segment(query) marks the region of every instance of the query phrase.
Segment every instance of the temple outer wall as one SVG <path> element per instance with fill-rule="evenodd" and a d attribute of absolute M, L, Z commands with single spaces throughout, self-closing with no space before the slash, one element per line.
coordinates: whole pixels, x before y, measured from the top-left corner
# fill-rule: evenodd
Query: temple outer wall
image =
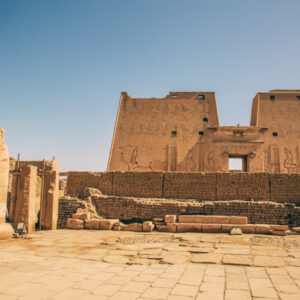
<path fill-rule="evenodd" d="M 248 200 L 252 199 L 257 200 L 269 200 L 280 203 L 289 203 L 300 204 L 300 174 L 281 174 L 259 173 L 246 173 L 242 172 L 234 173 L 194 173 L 160 172 L 105 172 L 101 173 L 85 172 L 69 172 L 67 182 L 67 194 L 76 197 L 84 198 L 83 197 L 85 187 L 97 188 L 107 195 L 139 197 L 144 198 L 162 198 L 212 200 Z"/>

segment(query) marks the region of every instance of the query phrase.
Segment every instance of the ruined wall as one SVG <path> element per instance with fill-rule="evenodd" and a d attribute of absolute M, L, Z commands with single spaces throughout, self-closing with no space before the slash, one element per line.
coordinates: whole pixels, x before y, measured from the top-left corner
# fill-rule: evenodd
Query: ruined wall
<path fill-rule="evenodd" d="M 98 214 L 104 218 L 127 220 L 151 220 L 168 215 L 177 215 L 181 214 L 188 215 L 198 214 L 205 215 L 244 216 L 248 217 L 249 223 L 258 224 L 286 224 L 296 226 L 300 226 L 300 209 L 291 204 L 282 204 L 266 201 L 213 201 L 207 202 L 187 201 L 183 201 L 167 199 L 152 199 L 132 198 L 113 196 L 92 197 L 92 202 L 96 207 Z M 71 216 L 81 204 L 79 200 L 66 198 L 61 198 L 59 208 L 59 228 L 65 228 L 67 218 Z"/>
<path fill-rule="evenodd" d="M 68 195 L 83 197 L 84 187 L 90 187 L 99 189 L 105 194 L 124 196 L 142 197 L 191 199 L 208 200 L 232 200 L 236 199 L 245 200 L 270 200 L 282 203 L 287 202 L 300 205 L 300 174 L 279 174 L 257 173 L 245 173 L 241 172 L 233 173 L 188 173 L 168 172 L 164 173 L 160 172 L 119 172 L 103 173 L 81 172 L 68 172 L 67 191 Z M 101 188 L 101 183 L 102 179 L 105 192 Z M 109 182 L 106 178 L 110 178 Z"/>
<path fill-rule="evenodd" d="M 9 217 L 10 221 L 16 224 L 21 221 L 26 223 L 30 231 L 33 231 L 36 224 L 41 221 L 41 229 L 56 229 L 57 225 L 58 210 L 59 178 L 59 165 L 57 161 L 17 161 L 11 158 L 10 163 L 10 174 L 9 197 Z M 36 176 L 32 175 L 29 176 L 26 172 L 29 170 L 34 170 L 31 168 L 36 168 Z M 28 186 L 30 183 L 30 191 L 28 191 Z"/>
<path fill-rule="evenodd" d="M 300 90 L 296 91 L 285 90 L 280 92 L 275 90 L 268 93 L 258 93 L 253 101 L 251 120 L 251 126 L 219 126 L 215 94 L 210 92 L 172 92 L 164 98 L 132 98 L 126 93 L 121 94 L 119 107 L 107 171 L 171 171 L 194 172 L 229 172 L 228 163 L 230 157 L 242 157 L 246 162 L 244 171 L 258 173 L 300 173 L 300 159 L 299 155 L 300 143 Z"/>

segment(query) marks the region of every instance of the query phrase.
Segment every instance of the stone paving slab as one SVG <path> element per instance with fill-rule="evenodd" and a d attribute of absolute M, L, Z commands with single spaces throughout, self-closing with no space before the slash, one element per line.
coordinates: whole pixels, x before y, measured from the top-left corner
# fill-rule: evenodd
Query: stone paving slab
<path fill-rule="evenodd" d="M 171 300 L 200 299 L 212 300 L 275 299 L 300 299 L 300 267 L 291 265 L 285 261 L 290 253 L 298 253 L 299 236 L 282 240 L 267 237 L 258 239 L 250 235 L 232 237 L 227 235 L 201 234 L 141 234 L 121 232 L 57 230 L 59 231 L 36 232 L 27 239 L 0 241 L 0 299 L 47 299 L 51 300 L 64 299 L 125 299 L 167 299 Z M 140 258 L 139 252 L 144 251 L 140 255 L 151 254 L 151 249 L 159 257 L 161 253 L 167 253 L 161 260 Z M 192 252 L 192 249 L 213 249 L 208 253 Z M 276 250 L 278 255 L 264 255 L 269 251 Z M 134 264 L 140 259 L 140 264 Z"/>

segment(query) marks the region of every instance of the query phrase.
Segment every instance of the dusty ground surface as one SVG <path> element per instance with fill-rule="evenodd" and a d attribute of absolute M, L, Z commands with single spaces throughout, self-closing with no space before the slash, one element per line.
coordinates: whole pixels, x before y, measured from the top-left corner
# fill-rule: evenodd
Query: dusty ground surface
<path fill-rule="evenodd" d="M 300 236 L 277 237 L 262 235 L 253 235 L 231 236 L 224 234 L 212 234 L 186 233 L 182 234 L 158 233 L 142 233 L 107 231 L 84 231 L 58 230 L 37 232 L 26 239 L 16 239 L 8 241 L 0 241 L 0 299 L 123 299 L 178 299 L 182 300 L 189 299 L 235 299 L 239 300 L 248 299 L 300 299 Z"/>

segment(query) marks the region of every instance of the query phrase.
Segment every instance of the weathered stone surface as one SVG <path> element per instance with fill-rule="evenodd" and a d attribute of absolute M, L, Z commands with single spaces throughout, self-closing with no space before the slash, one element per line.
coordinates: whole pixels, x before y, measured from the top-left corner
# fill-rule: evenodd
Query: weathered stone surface
<path fill-rule="evenodd" d="M 85 229 L 95 230 L 99 230 L 100 228 L 100 224 L 99 219 L 87 219 L 84 221 L 84 225 Z"/>
<path fill-rule="evenodd" d="M 270 225 L 270 229 L 276 231 L 282 231 L 289 230 L 289 226 L 287 225 Z"/>
<path fill-rule="evenodd" d="M 84 223 L 84 221 L 79 219 L 68 218 L 67 221 L 66 227 L 69 229 L 75 229 L 80 230 L 78 229 L 83 229 Z"/>
<path fill-rule="evenodd" d="M 192 215 L 179 215 L 178 218 L 178 223 L 196 223 L 196 216 Z"/>
<path fill-rule="evenodd" d="M 298 232 L 300 233 L 300 227 L 293 227 L 293 231 Z"/>
<path fill-rule="evenodd" d="M 77 214 L 73 214 L 72 217 L 72 218 L 77 219 L 86 220 L 90 219 L 90 213 L 75 213 Z"/>
<path fill-rule="evenodd" d="M 229 223 L 232 224 L 246 224 L 248 223 L 248 219 L 247 217 L 231 216 L 230 219 Z"/>
<path fill-rule="evenodd" d="M 220 233 L 221 231 L 221 224 L 202 224 L 202 232 L 207 233 Z"/>
<path fill-rule="evenodd" d="M 143 225 L 139 223 L 130 223 L 132 224 L 125 225 L 121 227 L 121 230 L 124 231 L 135 231 L 140 232 L 138 231 L 143 231 Z"/>
<path fill-rule="evenodd" d="M 190 223 L 178 223 L 177 226 L 177 232 L 202 232 L 202 224 L 192 223 L 188 224 Z"/>
<path fill-rule="evenodd" d="M 235 227 L 231 229 L 230 234 L 231 235 L 242 235 L 242 230 L 239 228 Z"/>
<path fill-rule="evenodd" d="M 254 256 L 254 264 L 255 266 L 268 267 L 280 267 L 285 265 L 285 263 L 282 257 L 263 256 L 262 256 Z"/>
<path fill-rule="evenodd" d="M 211 216 L 211 223 L 216 224 L 229 224 L 230 217 L 228 216 Z"/>
<path fill-rule="evenodd" d="M 177 232 L 177 224 L 175 223 L 168 223 L 166 226 L 167 232 L 173 232 L 173 233 Z"/>
<path fill-rule="evenodd" d="M 287 231 L 285 230 L 271 230 L 271 234 L 281 236 L 286 236 L 287 235 Z"/>
<path fill-rule="evenodd" d="M 223 264 L 236 265 L 246 266 L 250 266 L 252 265 L 252 261 L 251 256 L 241 255 L 224 255 L 223 260 L 222 259 Z"/>
<path fill-rule="evenodd" d="M 153 222 L 149 221 L 145 221 L 147 222 L 143 222 L 143 232 L 152 232 L 155 226 L 154 226 Z"/>
<path fill-rule="evenodd" d="M 265 234 L 269 234 L 270 232 L 270 227 L 269 225 L 261 224 L 255 224 L 255 233 Z"/>
<path fill-rule="evenodd" d="M 102 258 L 102 259 L 104 262 L 116 264 L 126 264 L 128 262 L 129 258 L 124 256 L 118 255 L 108 255 Z"/>
<path fill-rule="evenodd" d="M 176 215 L 165 215 L 165 223 L 176 223 L 177 217 Z"/>
<path fill-rule="evenodd" d="M 101 219 L 100 221 L 99 219 L 100 230 L 111 230 L 116 223 L 120 221 L 117 219 Z"/>
<path fill-rule="evenodd" d="M 221 260 L 223 256 L 222 254 L 196 254 L 198 255 L 193 255 L 191 259 L 190 258 L 191 262 L 196 263 L 207 263 L 218 264 Z"/>

